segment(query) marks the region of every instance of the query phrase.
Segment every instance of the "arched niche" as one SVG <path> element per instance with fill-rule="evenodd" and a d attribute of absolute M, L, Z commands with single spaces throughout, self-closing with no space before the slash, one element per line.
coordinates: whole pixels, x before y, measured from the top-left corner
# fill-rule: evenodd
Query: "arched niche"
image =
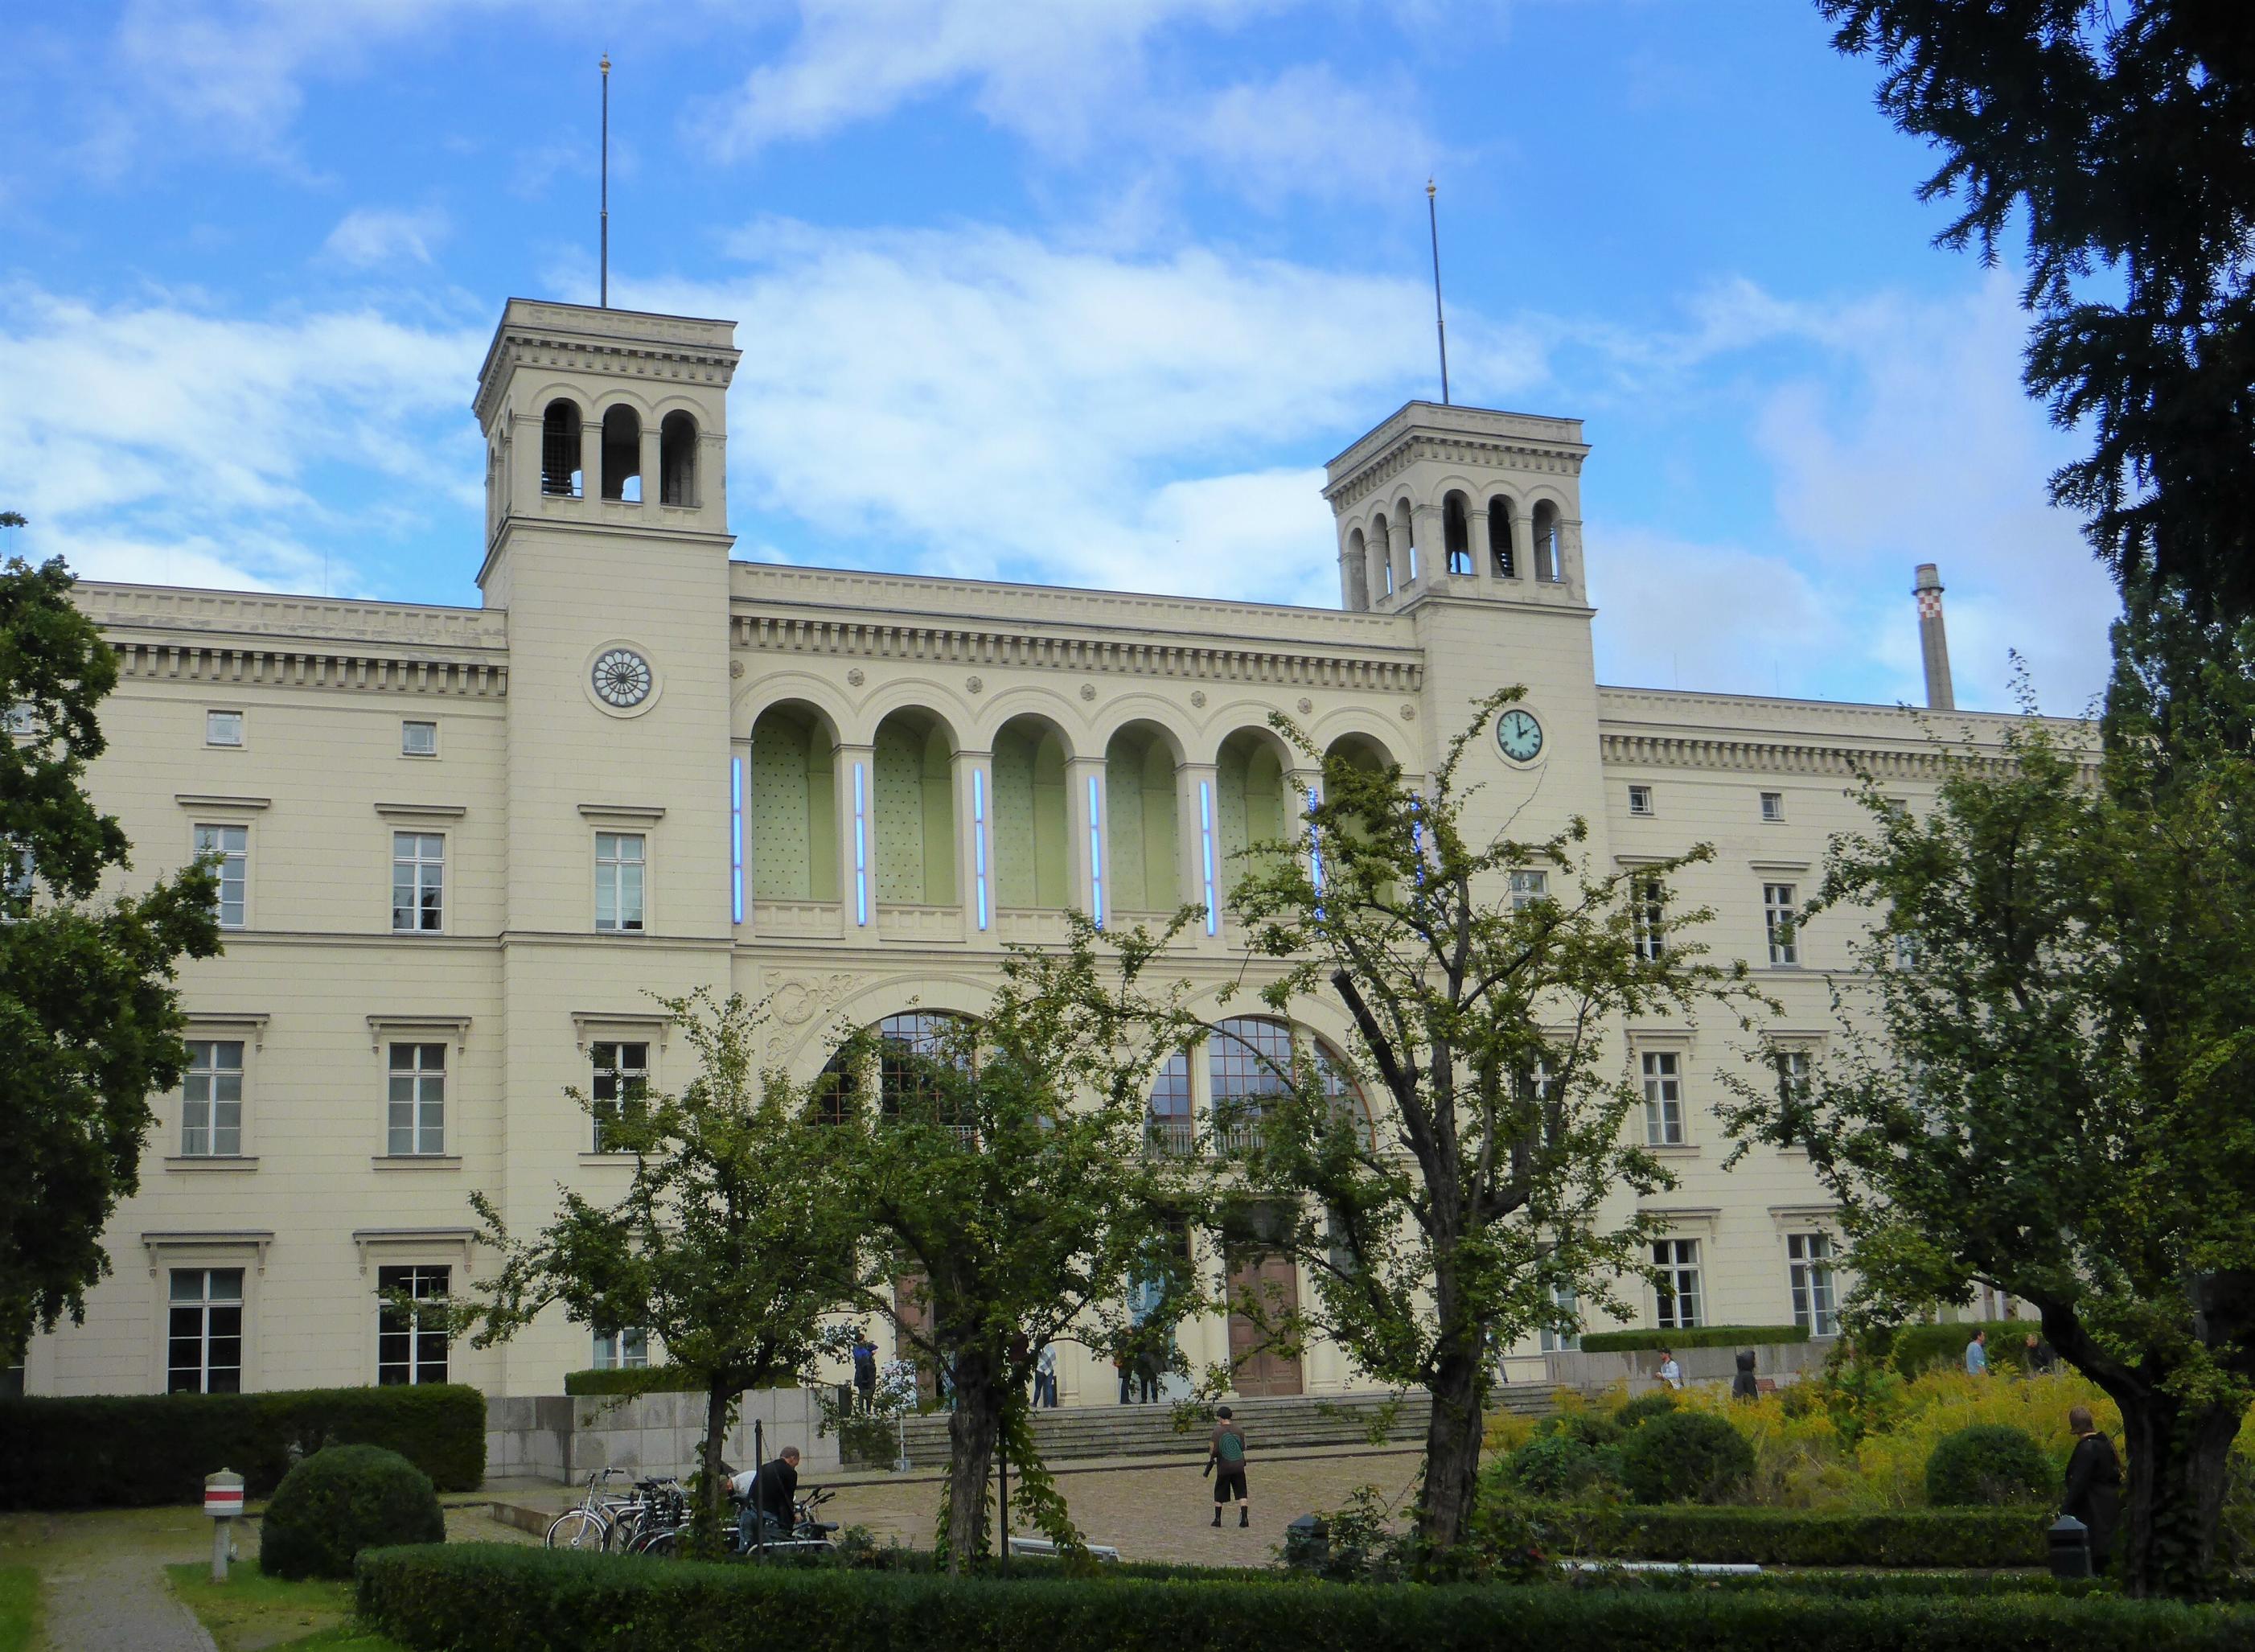
<path fill-rule="evenodd" d="M 840 898 L 834 767 L 835 735 L 821 712 L 802 701 L 783 701 L 763 709 L 753 723 L 748 795 L 747 807 L 754 901 L 836 901 Z"/>
<path fill-rule="evenodd" d="M 1011 718 L 997 731 L 993 746 L 994 807 L 992 827 L 997 904 L 1006 908 L 1063 910 L 1071 904 L 1067 836 L 1066 748 L 1060 730 L 1045 718 L 1029 714 Z"/>
<path fill-rule="evenodd" d="M 1256 846 L 1282 841 L 1289 834 L 1284 748 L 1273 734 L 1262 729 L 1239 729 L 1223 742 L 1217 758 L 1216 796 L 1219 861 L 1216 872 L 1224 902 L 1247 875 L 1260 868 L 1259 859 L 1247 859 L 1246 852 Z"/>
<path fill-rule="evenodd" d="M 951 729 L 935 714 L 918 708 L 903 708 L 889 714 L 878 727 L 873 744 L 871 808 L 875 842 L 875 898 L 880 904 L 951 905 L 957 902 L 954 811 L 951 779 L 954 743 Z"/>
<path fill-rule="evenodd" d="M 1137 721 L 1122 727 L 1110 739 L 1106 752 L 1106 837 L 1109 857 L 1110 903 L 1116 910 L 1170 914 L 1180 902 L 1177 877 L 1179 837 L 1176 749 L 1158 725 Z"/>

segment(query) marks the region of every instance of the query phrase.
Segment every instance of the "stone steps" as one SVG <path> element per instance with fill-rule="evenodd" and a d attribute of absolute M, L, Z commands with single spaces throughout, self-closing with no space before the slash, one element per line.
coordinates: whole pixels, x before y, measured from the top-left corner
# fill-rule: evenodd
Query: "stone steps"
<path fill-rule="evenodd" d="M 1090 1405 L 1037 1410 L 1032 1421 L 1043 1460 L 1194 1454 L 1203 1449 L 1212 1422 L 1202 1409 L 1185 1431 L 1176 1429 L 1176 1406 L 1164 1402 L 1151 1404 Z M 1235 1419 L 1245 1428 L 1252 1451 L 1263 1456 L 1294 1448 L 1351 1445 L 1369 1443 L 1386 1395 L 1359 1394 L 1236 1399 L 1230 1402 Z M 938 1412 L 910 1419 L 905 1432 L 908 1459 L 916 1468 L 939 1466 L 948 1459 L 948 1416 Z M 1405 1443 L 1422 1442 L 1430 1419 L 1430 1399 L 1420 1392 L 1404 1395 L 1385 1424 L 1384 1440 Z M 1521 1413 L 1547 1413 L 1554 1403 L 1548 1389 L 1505 1388 L 1497 1397 L 1497 1404 Z"/>

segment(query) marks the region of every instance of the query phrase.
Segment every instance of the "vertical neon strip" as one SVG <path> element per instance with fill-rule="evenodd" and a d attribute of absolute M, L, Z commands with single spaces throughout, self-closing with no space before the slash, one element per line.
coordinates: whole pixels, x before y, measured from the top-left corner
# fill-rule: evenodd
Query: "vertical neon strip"
<path fill-rule="evenodd" d="M 1324 887 L 1324 878 L 1319 835 L 1313 818 L 1315 812 L 1320 805 L 1320 787 L 1311 783 L 1308 796 L 1308 808 L 1310 851 L 1310 860 L 1311 878 L 1314 889 L 1319 896 Z"/>
<path fill-rule="evenodd" d="M 1218 932 L 1218 914 L 1215 892 L 1215 863 L 1212 818 L 1211 783 L 1202 780 L 1199 784 L 1199 799 L 1205 933 L 1212 935 Z"/>
<path fill-rule="evenodd" d="M 854 785 L 854 847 L 857 926 L 866 926 L 868 921 L 868 895 L 867 861 L 867 838 L 865 771 L 863 763 L 857 762 L 853 764 Z"/>
<path fill-rule="evenodd" d="M 987 819 L 984 798 L 983 770 L 974 768 L 973 771 L 973 791 L 974 884 L 977 928 L 983 932 L 989 928 Z"/>
<path fill-rule="evenodd" d="M 1088 779 L 1089 829 L 1093 923 L 1099 930 L 1104 926 L 1105 917 L 1101 861 L 1101 805 L 1099 777 L 1092 773 Z"/>
<path fill-rule="evenodd" d="M 744 854 L 745 781 L 743 757 L 739 755 L 731 757 L 731 861 L 733 921 L 740 925 L 745 919 Z"/>

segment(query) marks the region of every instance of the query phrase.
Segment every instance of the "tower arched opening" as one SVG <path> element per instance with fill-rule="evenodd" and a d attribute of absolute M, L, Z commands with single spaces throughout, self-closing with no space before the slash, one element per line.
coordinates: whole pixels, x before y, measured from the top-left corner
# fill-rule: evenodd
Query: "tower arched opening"
<path fill-rule="evenodd" d="M 565 397 L 550 401 L 542 413 L 541 493 L 550 496 L 581 496 L 583 485 L 580 411 L 576 403 Z"/>
<path fill-rule="evenodd" d="M 1489 551 L 1492 570 L 1496 578 L 1509 579 L 1517 577 L 1517 560 L 1513 541 L 1513 524 L 1515 513 L 1514 503 L 1507 496 L 1497 495 L 1490 497 L 1487 509 Z"/>
<path fill-rule="evenodd" d="M 1531 527 L 1534 552 L 1535 578 L 1542 582 L 1562 583 L 1564 578 L 1559 517 L 1556 506 L 1549 500 L 1536 503 L 1532 515 Z"/>
<path fill-rule="evenodd" d="M 665 415 L 660 425 L 661 504 L 692 508 L 698 503 L 696 481 L 698 429 L 694 418 L 687 411 L 677 410 Z"/>
<path fill-rule="evenodd" d="M 605 411 L 601 428 L 601 496 L 608 501 L 638 503 L 643 496 L 641 472 L 641 421 L 634 407 L 618 403 Z"/>
<path fill-rule="evenodd" d="M 1444 496 L 1443 506 L 1443 525 L 1446 571 L 1452 575 L 1470 575 L 1475 572 L 1470 541 L 1470 521 L 1469 503 L 1463 492 L 1452 490 Z"/>

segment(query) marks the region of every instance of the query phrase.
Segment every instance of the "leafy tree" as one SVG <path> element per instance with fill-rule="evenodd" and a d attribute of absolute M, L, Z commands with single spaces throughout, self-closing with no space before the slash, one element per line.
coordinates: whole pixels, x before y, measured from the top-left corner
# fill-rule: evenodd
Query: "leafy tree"
<path fill-rule="evenodd" d="M 1659 1161 L 1623 1131 L 1641 1095 L 1625 1074 L 1618 1037 L 1622 1016 L 1689 1016 L 1701 1005 L 1753 1000 L 1744 964 L 1714 965 L 1689 934 L 1712 915 L 1668 903 L 1667 879 L 1712 854 L 1706 847 L 1621 874 L 1599 869 L 1580 849 L 1587 827 L 1578 818 L 1547 839 L 1474 840 L 1465 817 L 1478 791 L 1459 771 L 1500 707 L 1523 694 L 1513 687 L 1484 700 L 1421 793 L 1394 767 L 1379 772 L 1321 752 L 1286 718 L 1274 723 L 1323 773 L 1298 842 L 1260 852 L 1231 899 L 1256 952 L 1285 963 L 1260 996 L 1281 1012 L 1305 995 L 1331 995 L 1357 1026 L 1360 1065 L 1386 1106 L 1374 1132 L 1338 1103 L 1337 1080 L 1306 1054 L 1265 1095 L 1245 1163 L 1245 1195 L 1267 1200 L 1269 1242 L 1306 1263 L 1318 1299 L 1300 1318 L 1327 1332 L 1373 1377 L 1434 1396 L 1418 1521 L 1422 1540 L 1437 1554 L 1462 1537 L 1473 1505 L 1492 1353 L 1540 1329 L 1578 1330 L 1574 1304 L 1627 1313 L 1612 1291 L 1617 1276 L 1646 1274 L 1654 1220 L 1605 1209 L 1619 1192 L 1647 1193 L 1674 1185 Z M 1552 895 L 1514 906 L 1509 874 L 1546 870 Z M 1249 1297 L 1235 1305 L 1258 1319 L 1263 1305 Z"/>
<path fill-rule="evenodd" d="M 1187 1309 L 1196 1287 L 1183 1240 L 1197 1202 L 1170 1163 L 1146 1150 L 1146 1099 L 1156 1069 L 1203 1030 L 1182 1008 L 1180 986 L 1153 988 L 1149 979 L 1187 913 L 1163 931 L 1103 932 L 1073 912 L 1067 945 L 1056 953 L 1011 952 L 992 1005 L 980 1019 L 929 1016 L 913 1039 L 859 1034 L 847 1041 L 818 1109 L 839 1142 L 844 1187 L 874 1252 L 858 1298 L 892 1320 L 916 1360 L 952 1396 L 949 1472 L 938 1541 L 953 1573 L 989 1552 L 989 1487 L 998 1442 L 1006 1444 L 1026 1515 L 1067 1550 L 1079 1542 L 1035 1450 L 1027 1402 L 1032 1358 L 1044 1341 L 1073 1339 L 1106 1349 L 1157 1335 Z"/>
<path fill-rule="evenodd" d="M 481 1347 L 509 1337 L 557 1304 L 571 1321 L 607 1332 L 639 1327 L 662 1341 L 669 1365 L 702 1378 L 707 1407 L 695 1515 L 698 1543 L 714 1543 L 723 1506 L 722 1445 L 743 1390 L 811 1380 L 825 1313 L 845 1299 L 853 1282 L 853 1241 L 837 1192 L 834 1142 L 802 1123 L 804 1098 L 779 1076 L 758 1077 L 754 1055 L 765 1010 L 734 995 L 722 1001 L 702 988 L 687 998 L 662 1000 L 699 1059 L 699 1073 L 677 1096 L 631 1094 L 601 1107 L 575 1089 L 572 1098 L 601 1121 L 607 1147 L 635 1156 L 630 1188 L 616 1204 L 601 1206 L 564 1187 L 558 1216 L 532 1239 L 513 1241 L 491 1200 L 481 1192 L 471 1201 L 504 1264 L 463 1312 Z"/>
<path fill-rule="evenodd" d="M 146 893 L 95 899 L 103 877 L 130 867 L 128 841 L 116 819 L 99 811 L 83 790 L 86 766 L 106 748 L 95 709 L 117 681 L 116 659 L 95 625 L 71 603 L 72 577 L 59 559 L 35 568 L 12 559 L 0 565 L 0 1151 L 10 1170 L 0 1187 L 0 1356 L 20 1361 L 33 1328 L 52 1329 L 64 1313 L 81 1318 L 85 1290 L 109 1270 L 100 1236 L 118 1201 L 136 1192 L 143 1141 L 154 1118 L 147 1097 L 176 1085 L 188 1058 L 173 982 L 178 960 L 219 953 L 214 875 L 197 866 L 158 880 Z"/>
<path fill-rule="evenodd" d="M 2255 1388 L 2255 764 L 2213 748 L 2169 753 L 2154 739 L 2124 738 L 2102 755 L 2030 718 L 2007 738 L 2003 762 L 1953 761 L 1930 813 L 1915 817 L 1865 786 L 1872 830 L 1836 841 L 1813 911 L 1851 908 L 1873 916 L 1853 974 L 1835 983 L 1843 1035 L 1804 1086 L 1743 1086 L 1729 1121 L 1747 1138 L 1805 1145 L 1816 1172 L 1839 1201 L 1852 1250 L 1858 1312 L 1893 1317 L 1987 1284 L 2034 1304 L 2051 1345 L 2118 1402 L 2127 1437 L 2127 1506 L 2118 1565 L 2133 1592 L 2197 1593 L 2213 1581 L 2228 1452 Z"/>
<path fill-rule="evenodd" d="M 1937 239 L 1994 259 L 1999 240 L 2021 213 L 2028 243 L 2024 304 L 2034 318 L 2024 380 L 2063 429 L 2088 425 L 2093 449 L 2053 478 L 2054 500 L 2085 514 L 2089 539 L 2124 586 L 2174 588 L 2202 619 L 2255 616 L 2255 530 L 2243 504 L 2255 487 L 2255 262 L 2248 257 L 2255 221 L 2255 35 L 2240 4 L 2200 0 L 1816 0 L 1843 53 L 1872 56 L 1883 68 L 1878 105 L 1904 132 L 1927 137 L 1944 156 L 1921 198 L 1955 197 L 1960 210 Z"/>

